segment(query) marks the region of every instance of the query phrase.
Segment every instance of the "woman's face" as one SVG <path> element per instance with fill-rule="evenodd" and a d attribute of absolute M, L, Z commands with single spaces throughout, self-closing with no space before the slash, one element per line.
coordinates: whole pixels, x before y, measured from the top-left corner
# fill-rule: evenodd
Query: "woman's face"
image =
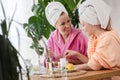
<path fill-rule="evenodd" d="M 81 20 L 80 19 L 81 26 L 82 24 L 83 29 L 89 36 L 93 34 L 94 34 L 95 31 L 93 27 L 94 27 L 94 26 L 85 22 Z"/>
<path fill-rule="evenodd" d="M 67 35 L 68 36 L 70 34 L 71 30 L 71 25 L 72 25 L 68 15 L 64 13 L 59 17 L 59 18 L 56 23 L 55 28 L 59 30 L 59 32 L 63 35 Z"/>

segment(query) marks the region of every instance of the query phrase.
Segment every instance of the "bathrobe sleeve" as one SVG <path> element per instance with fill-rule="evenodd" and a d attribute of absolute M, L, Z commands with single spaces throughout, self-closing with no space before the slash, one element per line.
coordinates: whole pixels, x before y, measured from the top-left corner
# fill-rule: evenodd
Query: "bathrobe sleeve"
<path fill-rule="evenodd" d="M 118 41 L 114 36 L 107 34 L 109 35 L 105 35 L 98 40 L 98 43 L 96 47 L 96 50 L 89 60 L 88 62 L 88 66 L 94 70 L 98 70 L 102 68 L 102 67 L 106 68 L 110 68 L 108 69 L 113 68 L 119 66 L 120 66 L 120 62 L 119 64 L 120 58 L 120 41 Z"/>

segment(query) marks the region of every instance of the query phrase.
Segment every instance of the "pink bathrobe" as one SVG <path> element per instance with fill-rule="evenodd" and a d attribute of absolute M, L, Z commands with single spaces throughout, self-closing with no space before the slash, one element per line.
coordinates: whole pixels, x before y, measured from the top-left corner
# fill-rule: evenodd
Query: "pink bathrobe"
<path fill-rule="evenodd" d="M 88 66 L 94 70 L 98 70 L 102 68 L 103 67 L 109 69 L 114 69 L 112 68 L 119 69 L 120 69 L 120 38 L 118 34 L 113 30 L 114 31 L 109 31 L 102 34 L 99 38 L 95 39 L 94 36 L 91 36 L 89 43 L 88 50 L 88 58 L 89 56 Z M 114 78 L 113 80 L 120 80 L 120 77 L 116 78 L 116 79 Z"/>
<path fill-rule="evenodd" d="M 53 60 L 58 60 L 60 59 L 56 56 L 58 55 L 62 55 L 62 57 L 66 49 L 67 50 L 74 50 L 79 52 L 83 54 L 83 55 L 87 55 L 87 41 L 88 41 L 86 37 L 82 32 L 80 29 L 78 29 L 72 28 L 71 32 L 68 37 L 66 43 L 64 43 L 62 38 L 58 30 L 56 30 L 53 32 L 51 34 L 48 40 L 48 48 L 52 50 L 53 52 L 54 50 L 54 55 Z M 74 56 L 71 56 L 70 59 L 78 59 Z"/>

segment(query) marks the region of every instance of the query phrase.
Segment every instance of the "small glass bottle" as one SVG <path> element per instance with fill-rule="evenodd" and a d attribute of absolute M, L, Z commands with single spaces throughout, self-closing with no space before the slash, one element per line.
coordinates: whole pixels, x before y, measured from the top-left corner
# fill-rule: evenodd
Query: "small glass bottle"
<path fill-rule="evenodd" d="M 46 62 L 46 73 L 49 75 L 53 75 L 53 70 L 52 59 L 49 57 L 47 57 Z"/>
<path fill-rule="evenodd" d="M 67 80 L 67 72 L 66 68 L 67 62 L 66 58 L 61 58 L 60 61 L 60 69 L 62 77 L 62 80 Z"/>

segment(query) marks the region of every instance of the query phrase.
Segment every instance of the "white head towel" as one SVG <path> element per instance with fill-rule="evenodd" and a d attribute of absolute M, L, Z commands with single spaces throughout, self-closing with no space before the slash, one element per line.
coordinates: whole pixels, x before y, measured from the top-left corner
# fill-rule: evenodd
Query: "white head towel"
<path fill-rule="evenodd" d="M 87 0 L 85 1 L 77 7 L 80 9 L 78 9 L 79 11 L 79 16 L 80 20 L 82 20 L 88 23 L 93 25 L 97 25 L 101 24 L 101 27 L 105 29 L 107 27 L 108 23 L 110 17 L 111 9 L 103 0 Z"/>
<path fill-rule="evenodd" d="M 56 23 L 58 19 L 62 12 L 66 13 L 67 14 L 68 14 L 64 6 L 59 2 L 51 2 L 46 6 L 45 11 L 46 17 L 49 23 L 53 26 L 55 26 Z"/>

